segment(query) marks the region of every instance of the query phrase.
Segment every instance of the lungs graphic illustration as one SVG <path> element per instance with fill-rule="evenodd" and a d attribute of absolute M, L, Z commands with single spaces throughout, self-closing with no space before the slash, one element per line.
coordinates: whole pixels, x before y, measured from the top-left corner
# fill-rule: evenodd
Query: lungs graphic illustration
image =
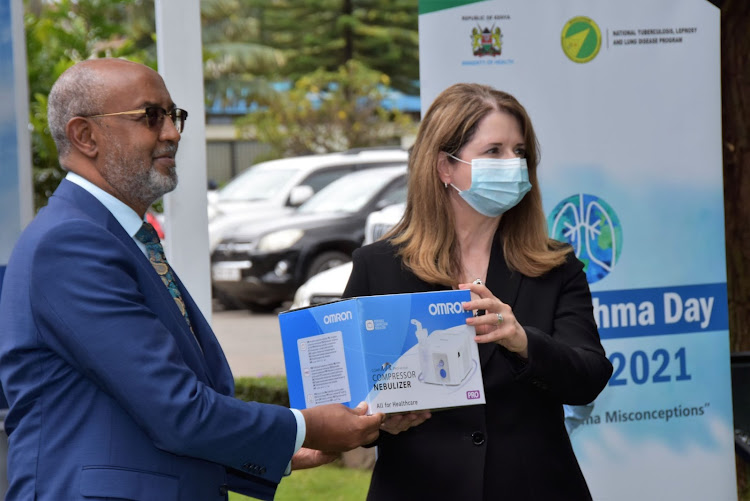
<path fill-rule="evenodd" d="M 620 258 L 623 242 L 620 221 L 614 210 L 602 199 L 594 195 L 580 193 L 569 197 L 558 203 L 548 217 L 548 224 L 550 237 L 560 241 L 567 242 L 573 246 L 576 255 L 584 264 L 589 283 L 595 283 L 611 273 Z"/>

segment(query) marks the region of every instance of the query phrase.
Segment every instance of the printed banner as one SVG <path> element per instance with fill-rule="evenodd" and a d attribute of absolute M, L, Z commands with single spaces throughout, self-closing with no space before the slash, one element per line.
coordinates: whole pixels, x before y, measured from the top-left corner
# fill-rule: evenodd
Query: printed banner
<path fill-rule="evenodd" d="M 586 266 L 602 341 L 615 370 L 608 386 L 572 429 L 571 439 L 595 500 L 736 499 L 725 260 L 722 179 L 719 9 L 706 0 L 571 0 L 560 2 L 537 0 L 420 0 L 420 76 L 423 113 L 444 88 L 458 82 L 480 82 L 514 94 L 529 111 L 541 145 L 540 181 L 551 236 L 571 243 Z"/>

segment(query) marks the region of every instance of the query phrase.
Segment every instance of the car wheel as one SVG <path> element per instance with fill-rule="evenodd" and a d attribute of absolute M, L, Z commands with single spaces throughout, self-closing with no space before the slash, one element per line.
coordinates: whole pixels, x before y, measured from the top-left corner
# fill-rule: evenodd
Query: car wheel
<path fill-rule="evenodd" d="M 314 257 L 309 266 L 306 275 L 308 279 L 313 276 L 321 272 L 334 267 L 351 261 L 351 256 L 345 253 L 337 251 L 326 251 Z"/>
<path fill-rule="evenodd" d="M 244 304 L 248 310 L 253 313 L 272 313 L 281 306 L 282 303 L 276 302 L 265 304 L 256 303 L 248 302 Z"/>
<path fill-rule="evenodd" d="M 214 301 L 225 311 L 231 311 L 236 310 L 243 309 L 244 305 L 240 301 L 225 293 L 214 292 Z"/>

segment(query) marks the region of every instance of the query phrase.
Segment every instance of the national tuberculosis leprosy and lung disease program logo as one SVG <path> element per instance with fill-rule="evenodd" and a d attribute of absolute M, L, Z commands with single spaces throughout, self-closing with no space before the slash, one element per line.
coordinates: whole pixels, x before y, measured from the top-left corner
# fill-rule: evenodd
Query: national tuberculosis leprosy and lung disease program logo
<path fill-rule="evenodd" d="M 569 59 L 577 63 L 586 63 L 594 59 L 600 50 L 602 39 L 601 32 L 597 24 L 590 18 L 583 16 L 579 16 L 571 19 L 566 23 L 562 31 L 561 36 L 562 50 Z"/>
<path fill-rule="evenodd" d="M 623 244 L 622 228 L 617 214 L 604 200 L 594 195 L 580 193 L 562 200 L 552 211 L 548 219 L 549 231 L 551 238 L 572 244 L 577 257 L 583 262 L 589 283 L 594 283 L 609 275 L 619 260 Z"/>

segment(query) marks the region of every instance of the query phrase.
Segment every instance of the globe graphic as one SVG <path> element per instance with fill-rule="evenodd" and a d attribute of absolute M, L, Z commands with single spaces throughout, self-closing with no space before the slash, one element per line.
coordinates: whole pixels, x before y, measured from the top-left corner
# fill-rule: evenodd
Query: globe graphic
<path fill-rule="evenodd" d="M 602 199 L 593 195 L 580 193 L 569 197 L 557 204 L 548 217 L 549 234 L 551 238 L 571 244 L 577 257 L 584 263 L 586 275 L 590 284 L 601 280 L 611 272 L 619 260 L 623 242 L 620 221 L 613 209 Z"/>

